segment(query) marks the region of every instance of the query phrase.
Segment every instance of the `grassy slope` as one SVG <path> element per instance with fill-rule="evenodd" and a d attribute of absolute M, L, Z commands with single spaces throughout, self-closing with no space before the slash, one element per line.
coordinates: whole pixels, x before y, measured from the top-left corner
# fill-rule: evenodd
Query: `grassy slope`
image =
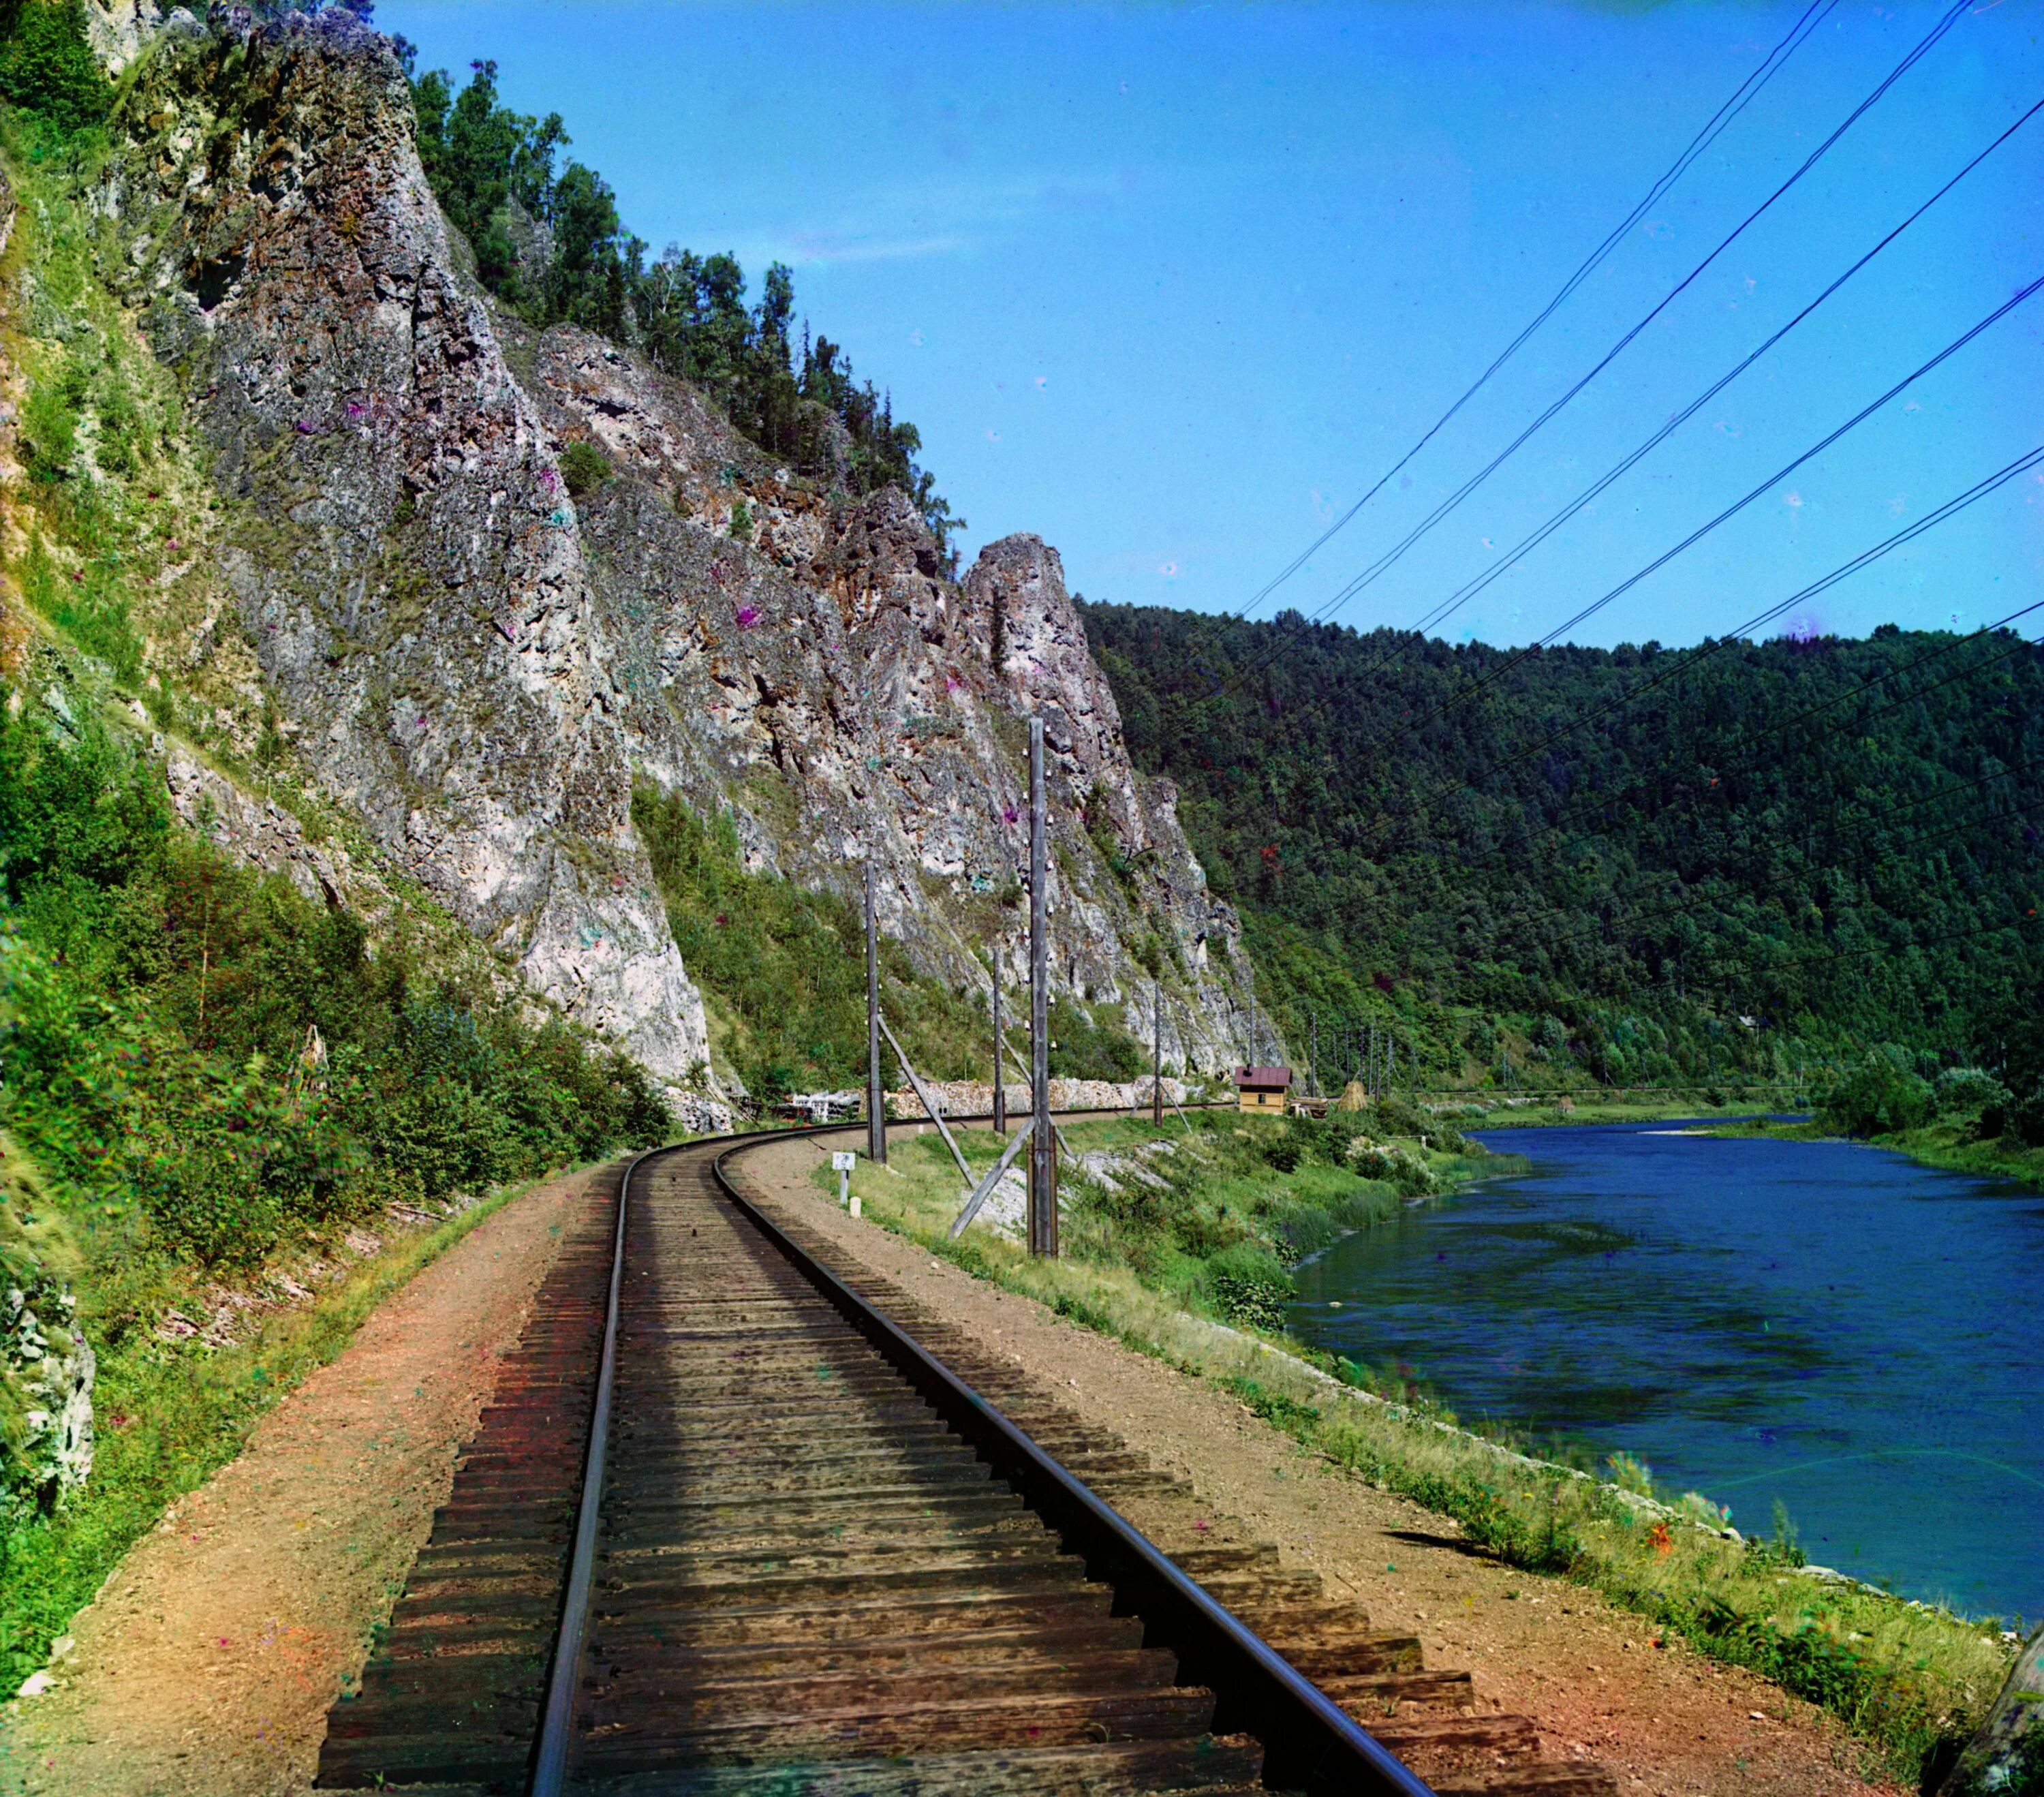
<path fill-rule="evenodd" d="M 633 823 L 647 847 L 682 958 L 705 995 L 719 1073 L 736 1072 L 754 1097 L 770 1102 L 792 1090 L 863 1086 L 866 1032 L 863 925 L 855 909 L 838 895 L 745 869 L 731 818 L 698 819 L 679 798 L 644 785 L 634 794 Z M 915 972 L 901 944 L 883 935 L 880 952 L 883 1010 L 922 1074 L 943 1079 L 988 1076 L 992 1065 L 992 1032 L 986 988 L 955 990 Z M 1129 1079 L 1148 1070 L 1147 1055 L 1119 1025 L 1061 998 L 1054 1006 L 1052 1072 L 1060 1077 Z M 905 1083 L 885 1049 L 886 1078 L 891 1090 Z"/>
<path fill-rule="evenodd" d="M 2044 1147 L 2031 1147 L 2010 1136 L 1988 1141 L 1977 1140 L 1968 1123 L 1962 1121 L 1934 1122 L 1924 1127 L 1865 1138 L 1870 1145 L 1900 1152 L 1927 1165 L 1981 1177 L 2006 1179 L 2032 1191 L 2044 1191 Z M 1712 1133 L 1728 1136 L 1767 1136 L 1782 1140 L 1810 1141 L 1839 1139 L 1838 1132 L 1818 1122 L 1773 1125 L 1763 1119 L 1745 1119 L 1716 1125 Z"/>
<path fill-rule="evenodd" d="M 898 1153 L 889 1171 L 861 1160 L 852 1181 L 867 1216 L 972 1272 L 1231 1391 L 1274 1426 L 1342 1467 L 1448 1516 L 1506 1564 L 1567 1577 L 1662 1623 L 1708 1654 L 1752 1668 L 1843 1717 L 1867 1742 L 1867 1767 L 1913 1783 L 1931 1755 L 1970 1732 L 2002 1681 L 2009 1657 L 1996 1623 L 1969 1622 L 1862 1587 L 1804 1576 L 1792 1545 L 1731 1541 L 1707 1524 L 1708 1506 L 1694 1497 L 1658 1510 L 1631 1502 L 1615 1486 L 1520 1453 L 1516 1443 L 1458 1427 L 1451 1414 L 1348 1362 L 1332 1363 L 1277 1332 L 1218 1320 L 1231 1309 L 1208 1271 L 1225 1249 L 1149 1257 L 1116 1231 L 1116 1207 L 1080 1184 L 1066 1215 L 1064 1258 L 1047 1262 L 977 1226 L 954 1242 L 947 1231 L 959 1205 L 959 1179 L 934 1133 Z M 1230 1246 L 1251 1241 L 1274 1251 L 1302 1213 L 1322 1210 L 1327 1168 L 1307 1166 L 1292 1176 L 1254 1169 L 1227 1122 L 1201 1118 L 1196 1144 L 1210 1158 L 1174 1170 L 1172 1210 L 1240 1228 Z M 1147 1122 L 1077 1125 L 1067 1132 L 1075 1152 L 1154 1139 Z M 961 1137 L 974 1171 L 993 1161 L 998 1146 L 984 1131 Z M 1443 1167 L 1459 1178 L 1485 1170 L 1479 1161 Z M 1397 1201 L 1380 1195 L 1370 1207 L 1385 1215 Z M 823 1169 L 817 1186 L 835 1197 L 834 1176 Z"/>

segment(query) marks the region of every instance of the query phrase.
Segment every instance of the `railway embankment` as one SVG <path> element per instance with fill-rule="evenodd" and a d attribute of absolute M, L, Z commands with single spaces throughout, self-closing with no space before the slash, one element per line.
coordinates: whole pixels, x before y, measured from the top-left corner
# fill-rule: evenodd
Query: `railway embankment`
<path fill-rule="evenodd" d="M 1074 1325 L 1103 1341 L 1104 1414 L 1162 1366 L 1166 1385 L 1203 1394 L 1196 1404 L 1253 1421 L 1249 1476 L 1266 1497 L 1298 1481 L 1333 1480 L 1359 1539 L 1433 1536 L 1459 1568 L 1485 1567 L 1509 1615 L 1567 1612 L 1564 1637 L 1592 1640 L 1621 1616 L 1664 1666 L 1673 1655 L 1712 1680 L 1758 1675 L 1767 1698 L 1722 1721 L 1798 1714 L 1824 1753 L 1869 1778 L 1916 1784 L 1923 1767 L 1965 1737 L 2002 1680 L 2010 1648 L 2000 1630 L 1804 1571 L 1788 1544 L 1740 1540 L 1700 1499 L 1665 1506 L 1462 1428 L 1445 1411 L 1345 1364 L 1319 1364 L 1243 1306 L 1209 1277 L 1203 1294 L 1154 1244 L 1101 1229 L 1090 1194 L 1066 1208 L 1066 1257 L 1055 1264 L 1034 1260 L 997 1230 L 974 1227 L 955 1242 L 947 1234 L 957 1176 L 933 1134 L 878 1170 L 862 1164 L 856 1181 L 866 1218 L 857 1224 L 820 1205 L 859 1241 L 892 1232 L 962 1305 L 976 1285 L 1060 1318 L 1059 1352 L 1075 1353 Z M 1830 1787 L 1753 1782 L 1755 1742 L 1660 1714 L 1678 1707 L 1648 1683 L 1654 1700 L 1639 1726 L 1639 1764 L 1682 1780 L 1709 1772 L 1695 1788 L 1731 1791 Z M 1466 1588 L 1443 1610 L 1451 1581 L 1416 1601 L 1400 1591 L 1415 1553 L 1358 1558 L 1335 1529 L 1320 1536 L 1389 1622 L 1475 1612 Z M 1577 1714 L 1563 1691 L 1613 1699 L 1613 1661 L 1543 1641 L 1538 1662 L 1573 1668 L 1552 1693 L 1558 1718 Z M 1373 1503 L 1416 1504 L 1421 1520 L 1370 1521 Z M 1074 1156 L 1099 1152 L 1088 1125 L 1069 1131 Z M 813 1176 L 787 1188 L 809 1202 L 830 1183 Z M 1805 1704 L 1827 1710 L 1849 1729 L 1831 1733 Z M 993 1159 L 990 1145 L 966 1137 L 968 1157 Z M 1197 1435 L 1187 1434 L 1178 1453 L 1200 1464 Z M 1539 1714 L 1521 1688 L 1506 1701 Z M 1724 1751 L 1720 1764 L 1701 1745 L 1716 1741 Z M 1428 1651 L 1454 1651 L 1450 1634 Z"/>
<path fill-rule="evenodd" d="M 70 1622 L 42 1694 L 10 1704 L 0 1724 L 0 1788 L 28 1797 L 118 1797 L 143 1791 L 213 1797 L 265 1797 L 304 1787 L 314 1770 L 328 1707 L 358 1676 L 451 1484 L 455 1462 L 525 1329 L 533 1298 L 563 1244 L 601 1216 L 599 1175 L 580 1172 L 537 1184 L 485 1218 L 364 1319 L 345 1347 L 259 1418 L 236 1455 L 179 1501 L 117 1560 L 93 1599 Z"/>
<path fill-rule="evenodd" d="M 1458 1727 L 1477 1745 L 1444 1788 L 1481 1788 L 1490 1770 L 1539 1764 L 1558 1777 L 1615 1778 L 1617 1789 L 1777 1797 L 1886 1791 L 1876 1736 L 1698 1644 L 1674 1619 L 1581 1561 L 1539 1557 L 1500 1533 L 1520 1496 L 1508 1449 L 1453 1432 L 1437 1417 L 1343 1390 L 1276 1343 L 1188 1310 L 1126 1271 L 1078 1257 L 1035 1264 L 976 1229 L 960 1245 L 919 1233 L 880 1188 L 910 1184 L 921 1149 L 913 1125 L 897 1129 L 896 1172 L 861 1167 L 867 1217 L 851 1219 L 824 1191 L 829 1137 L 762 1144 L 737 1162 L 746 1191 L 987 1387 L 1082 1440 L 1112 1440 L 1151 1468 L 1171 1514 L 1147 1516 L 1143 1491 L 1123 1500 L 1137 1523 L 1194 1556 L 1211 1543 L 1270 1557 L 1274 1577 L 1310 1583 L 1385 1639 L 1411 1643 L 1388 1682 L 1435 1677 L 1450 1699 L 1385 1717 L 1389 1730 Z M 488 1220 L 368 1321 L 352 1346 L 259 1425 L 248 1449 L 129 1553 L 78 1622 L 58 1686 L 10 1717 L 7 1775 L 23 1792 L 296 1792 L 313 1777 L 333 1710 L 378 1653 L 485 1408 L 519 1390 L 517 1354 L 543 1281 L 603 1231 L 601 1192 L 586 1180 L 553 1183 Z M 1665 1592 L 1692 1576 L 1704 1546 L 1748 1551 L 1701 1530 L 1646 1526 L 1640 1537 Z M 1550 1469 L 1523 1462 L 1520 1474 L 1547 1499 L 1553 1542 L 1580 1539 L 1581 1518 Z M 1473 1444 L 1491 1457 L 1489 1519 L 1457 1504 L 1484 1486 L 1458 1457 Z M 1809 1596 L 1790 1568 L 1765 1568 L 1781 1606 Z"/>

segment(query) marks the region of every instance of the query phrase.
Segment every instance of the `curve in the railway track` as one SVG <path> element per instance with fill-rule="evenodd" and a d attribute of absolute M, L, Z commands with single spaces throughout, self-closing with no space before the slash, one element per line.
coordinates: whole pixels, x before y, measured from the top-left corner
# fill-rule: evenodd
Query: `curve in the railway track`
<path fill-rule="evenodd" d="M 1302 1790 L 1425 1796 L 1430 1787 L 1343 1707 L 1423 1707 L 1414 1740 L 1438 1748 L 1467 1677 L 1419 1672 L 1416 1641 L 1373 1633 L 1358 1610 L 1323 1603 L 1312 1575 L 1285 1572 L 1267 1547 L 1158 1546 L 1113 1507 L 1117 1496 L 1170 1509 L 1179 1482 L 1012 1385 L 1013 1377 L 934 1321 L 876 1303 L 740 1191 L 724 1163 L 776 1137 L 751 1135 L 654 1151 L 610 1174 L 559 1256 L 360 1688 L 332 1713 L 317 1787 L 597 1797 L 916 1797 Z M 1467 1747 L 1508 1770 L 1453 1789 L 1575 1795 L 1611 1788 L 1598 1769 L 1527 1764 L 1527 1727 L 1516 1718 L 1476 1718 Z"/>

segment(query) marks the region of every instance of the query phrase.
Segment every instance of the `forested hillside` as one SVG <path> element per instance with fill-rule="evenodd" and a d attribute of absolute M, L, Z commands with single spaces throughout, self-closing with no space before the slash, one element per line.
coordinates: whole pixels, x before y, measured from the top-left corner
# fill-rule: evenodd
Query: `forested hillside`
<path fill-rule="evenodd" d="M 574 323 L 639 349 L 665 372 L 690 380 L 717 400 L 743 434 L 802 473 L 864 494 L 895 483 L 910 494 L 955 569 L 948 538 L 962 525 L 915 459 L 922 441 L 914 425 L 894 418 L 890 397 L 856 375 L 842 347 L 801 324 L 798 352 L 793 274 L 783 264 L 770 265 L 750 307 L 743 268 L 728 252 L 701 256 L 673 244 L 649 263 L 647 244 L 626 229 L 605 179 L 577 160 L 555 167 L 557 154 L 572 142 L 561 115 L 521 115 L 500 102 L 494 62 L 478 60 L 459 90 L 445 70 L 417 74 L 415 52 L 401 37 L 394 40 L 411 79 L 421 160 L 444 213 L 472 248 L 478 277 L 498 298 L 536 326 Z"/>
<path fill-rule="evenodd" d="M 1268 624 L 1232 624 L 1162 609 L 1092 605 L 1085 621 L 1121 706 L 1137 764 L 1180 783 L 1184 822 L 1217 891 L 1241 903 L 1262 988 L 1301 1045 L 1308 1016 L 1378 1015 L 1420 1049 L 1430 1072 L 1542 1084 L 1566 1072 L 1625 1083 L 1784 1072 L 1885 1041 L 1915 1051 L 1928 1064 L 2000 1061 L 2044 986 L 2043 898 L 2044 651 L 2014 635 L 1877 631 L 1873 637 L 1532 652 L 1310 624 L 1294 612 Z"/>

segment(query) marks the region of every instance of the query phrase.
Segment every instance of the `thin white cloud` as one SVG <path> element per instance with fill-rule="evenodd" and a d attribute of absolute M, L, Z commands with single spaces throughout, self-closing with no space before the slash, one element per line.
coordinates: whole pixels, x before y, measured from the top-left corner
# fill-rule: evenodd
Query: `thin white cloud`
<path fill-rule="evenodd" d="M 876 188 L 852 197 L 829 219 L 760 222 L 733 233 L 685 225 L 674 234 L 683 242 L 716 238 L 728 243 L 747 267 L 778 260 L 796 267 L 889 260 L 923 260 L 968 254 L 1032 230 L 1049 214 L 1105 209 L 1132 196 L 1143 183 L 1130 171 L 1109 171 L 1091 174 L 1032 174 L 986 179 L 939 179 Z"/>
<path fill-rule="evenodd" d="M 796 266 L 923 259 L 959 252 L 974 247 L 971 238 L 958 233 L 907 238 L 841 237 L 827 234 L 804 234 L 791 237 L 788 250 L 766 260 L 779 260 Z"/>

